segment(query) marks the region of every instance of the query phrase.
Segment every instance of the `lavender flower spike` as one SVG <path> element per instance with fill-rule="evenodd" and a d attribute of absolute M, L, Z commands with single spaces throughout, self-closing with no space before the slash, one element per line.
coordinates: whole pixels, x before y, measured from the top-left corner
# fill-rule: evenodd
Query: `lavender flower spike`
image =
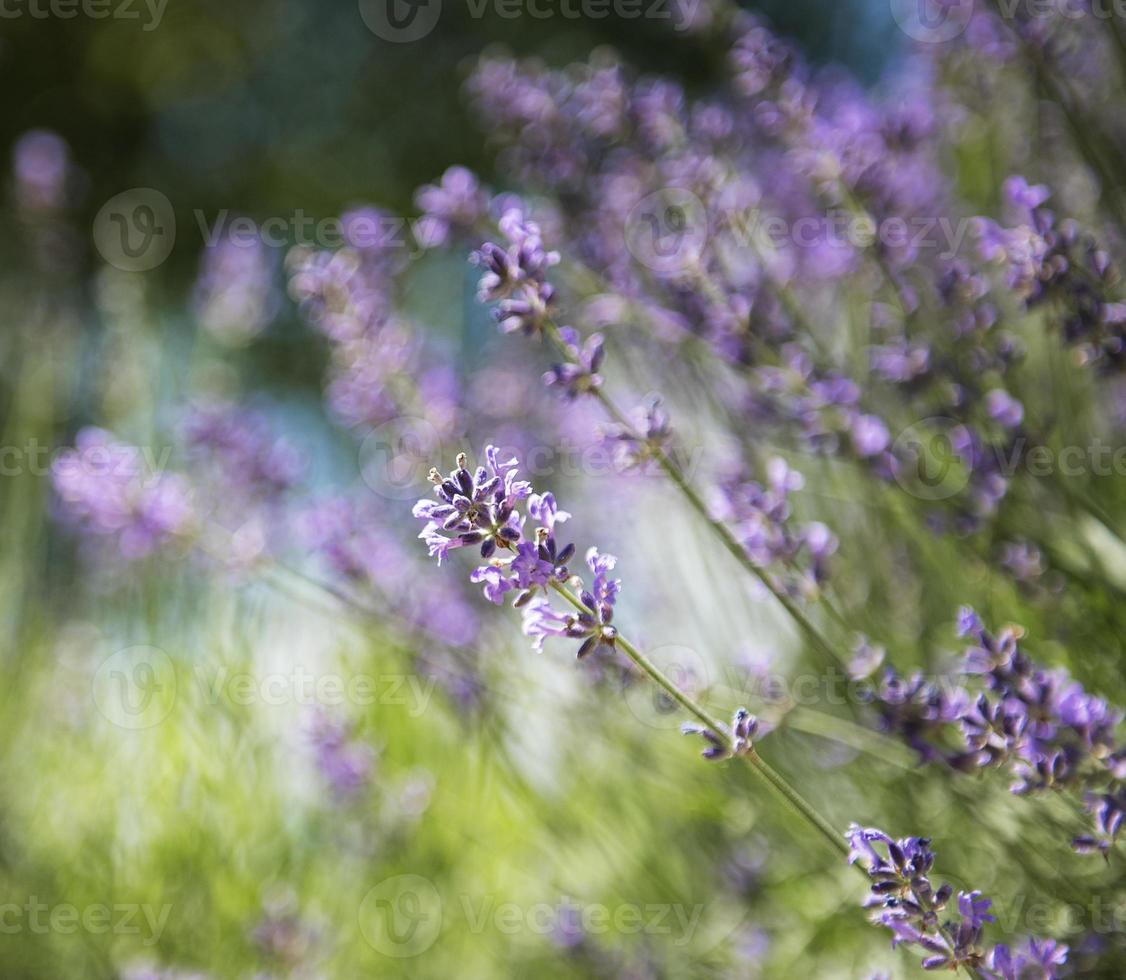
<path fill-rule="evenodd" d="M 577 654 L 581 658 L 600 649 L 613 648 L 618 635 L 612 621 L 621 581 L 610 577 L 617 558 L 590 547 L 585 558 L 593 577 L 589 587 L 567 567 L 576 550 L 573 544 L 559 545 L 555 530 L 571 516 L 559 508 L 552 493 L 534 494 L 530 484 L 517 478 L 516 460 L 500 461 L 495 446 L 486 448 L 487 465 L 470 474 L 466 454 L 459 454 L 456 468 L 445 478 L 435 469 L 430 472 L 438 500 L 421 499 L 413 509 L 414 516 L 427 522 L 419 537 L 426 542 L 430 554 L 441 562 L 451 551 L 469 545 L 480 545 L 480 555 L 487 563 L 472 571 L 470 581 L 482 585 L 487 599 L 501 605 L 507 593 L 515 593 L 514 605 L 524 609 L 524 634 L 532 638 L 534 648 L 540 651 L 547 636 L 561 636 L 582 641 Z M 546 597 L 547 588 L 565 583 L 572 585 L 576 593 L 568 592 L 576 610 L 563 613 L 554 610 Z M 538 525 L 529 534 L 528 519 Z M 526 515 L 518 507 L 526 500 Z"/>
<path fill-rule="evenodd" d="M 512 208 L 500 219 L 499 228 L 508 241 L 506 248 L 488 241 L 471 256 L 471 261 L 485 271 L 477 287 L 480 302 L 499 302 L 495 315 L 504 333 L 520 331 L 530 335 L 540 333 L 546 323 L 554 298 L 554 289 L 545 279 L 547 269 L 559 261 L 559 255 L 544 248 L 539 228 L 534 222 L 526 221 L 520 211 Z"/>
<path fill-rule="evenodd" d="M 106 430 L 86 428 L 78 432 L 75 448 L 61 453 L 52 466 L 52 481 L 64 516 L 80 530 L 90 536 L 114 541 L 121 556 L 129 560 L 141 559 L 167 545 L 189 539 L 197 525 L 190 485 L 179 475 L 147 470 L 144 454 L 140 448 L 118 442 Z"/>
<path fill-rule="evenodd" d="M 845 836 L 849 843 L 849 863 L 861 863 L 872 882 L 865 906 L 871 910 L 871 920 L 892 930 L 892 945 L 913 944 L 925 953 L 922 965 L 925 970 L 956 970 L 963 967 L 973 975 L 985 976 L 998 980 L 1015 980 L 1026 977 L 1054 978 L 1061 975 L 1057 968 L 1067 961 L 1067 947 L 1048 940 L 1031 939 L 1015 955 L 1003 944 L 988 950 L 983 942 L 983 927 L 996 919 L 989 911 L 992 903 L 978 891 L 958 892 L 956 904 L 945 917 L 954 891 L 948 883 L 935 888 L 928 877 L 935 860 L 929 839 L 913 837 L 895 840 L 881 830 L 852 824 Z"/>
<path fill-rule="evenodd" d="M 604 341 L 601 334 L 594 333 L 580 346 L 579 334 L 572 327 L 560 327 L 559 331 L 562 347 L 567 359 L 555 365 L 542 376 L 546 385 L 560 387 L 568 399 L 574 399 L 601 386 L 603 378 L 597 373 L 604 359 Z"/>
<path fill-rule="evenodd" d="M 509 547 L 521 541 L 522 520 L 514 509 L 516 502 L 531 494 L 531 484 L 516 479 L 516 460 L 499 461 L 495 446 L 486 449 L 487 467 L 479 467 L 471 475 L 464 452 L 458 455 L 456 468 L 445 478 L 434 468 L 429 476 L 439 500 L 420 500 L 413 509 L 413 515 L 428 522 L 419 536 L 427 543 L 431 558 L 437 556 L 439 565 L 452 549 L 479 544 L 481 557 L 488 559 L 498 547 Z M 449 538 L 441 532 L 452 532 Z"/>

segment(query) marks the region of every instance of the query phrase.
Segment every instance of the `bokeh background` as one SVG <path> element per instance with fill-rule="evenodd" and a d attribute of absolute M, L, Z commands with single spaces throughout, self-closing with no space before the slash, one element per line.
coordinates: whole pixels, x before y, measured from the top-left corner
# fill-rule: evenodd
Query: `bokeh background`
<path fill-rule="evenodd" d="M 363 483 L 364 451 L 319 410 L 328 351 L 287 301 L 253 343 L 223 343 L 200 331 L 194 292 L 207 224 L 222 215 L 331 217 L 362 204 L 410 214 L 414 189 L 460 162 L 496 185 L 492 151 L 460 92 L 470 62 L 494 44 L 560 66 L 609 44 L 640 69 L 678 78 L 691 93 L 715 80 L 723 53 L 649 22 L 475 18 L 450 1 L 434 33 L 416 44 L 389 44 L 367 28 L 354 3 L 170 1 L 156 25 L 139 5 L 137 20 L 17 16 L 0 22 L 0 145 L 11 151 L 30 129 L 57 132 L 70 148 L 66 204 L 44 219 L 20 207 L 10 180 L 0 250 L 0 421 L 15 464 L 0 480 L 0 628 L 3 634 L 0 734 L 0 905 L 0 973 L 5 977 L 826 977 L 915 976 L 917 967 L 863 921 L 858 883 L 832 852 L 799 830 L 746 771 L 706 767 L 677 731 L 681 715 L 650 691 L 577 672 L 569 656 L 532 656 L 511 617 L 481 607 L 473 669 L 422 634 L 356 611 L 295 574 L 268 581 L 242 571 L 165 561 L 127 574 L 91 555 L 56 521 L 45 468 L 29 463 L 41 446 L 51 458 L 86 425 L 101 425 L 159 453 L 172 450 L 178 407 L 194 398 L 246 395 L 296 448 L 312 488 Z M 1003 784 L 918 777 L 911 752 L 822 710 L 817 693 L 796 706 L 791 674 L 766 704 L 787 707 L 770 754 L 842 828 L 853 819 L 935 836 L 945 877 L 992 893 L 1014 931 L 1066 931 L 1078 897 L 1111 889 L 1097 864 L 1075 865 L 1059 829 L 1074 815 L 1057 799 L 1017 813 Z M 582 464 L 552 479 L 589 539 L 620 555 L 637 628 L 656 658 L 722 711 L 794 665 L 801 642 L 767 602 L 747 601 L 729 566 L 655 480 L 621 490 Z M 923 662 L 941 662 L 953 647 L 952 611 L 968 598 L 1011 614 L 1020 596 L 981 559 L 953 577 L 955 545 L 940 539 L 880 540 L 889 514 L 855 482 L 810 460 L 806 480 L 817 503 L 833 502 L 843 548 L 908 550 L 927 582 L 897 580 L 894 562 L 872 573 L 871 620 L 912 605 L 911 643 Z M 783 0 L 753 5 L 819 65 L 839 64 L 873 85 L 907 42 L 879 0 Z M 461 258 L 434 256 L 412 273 L 405 303 L 467 376 L 502 363 L 487 315 L 472 303 L 474 277 Z M 154 188 L 171 202 L 177 234 L 167 259 L 140 273 L 114 267 L 92 245 L 95 216 L 117 193 Z M 1082 610 L 1061 601 L 1025 611 L 1026 626 L 1065 623 L 1078 648 L 1100 645 L 1112 654 L 1091 663 L 1049 643 L 1053 656 L 1111 699 L 1123 700 L 1117 599 L 1095 588 Z M 531 419 L 559 411 L 537 388 L 512 400 Z M 421 603 L 439 571 L 417 562 L 404 572 Z M 569 452 L 581 454 L 590 422 L 576 409 Z M 407 496 L 376 499 L 406 524 Z M 104 905 L 110 921 L 66 919 Z M 973 166 L 965 185 L 991 187 Z M 285 247 L 271 255 L 279 284 Z"/>

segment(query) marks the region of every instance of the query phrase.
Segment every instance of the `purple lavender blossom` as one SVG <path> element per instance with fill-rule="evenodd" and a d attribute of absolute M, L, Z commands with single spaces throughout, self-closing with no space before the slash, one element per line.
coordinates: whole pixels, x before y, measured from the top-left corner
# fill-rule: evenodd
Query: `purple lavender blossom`
<path fill-rule="evenodd" d="M 364 597 L 373 596 L 412 629 L 441 644 L 455 648 L 470 647 L 478 636 L 480 624 L 474 608 L 455 584 L 441 578 L 424 591 L 413 588 L 412 577 L 403 573 L 412 563 L 411 553 L 398 540 L 382 512 L 363 501 L 345 496 L 334 496 L 320 501 L 296 516 L 295 529 L 302 544 L 319 558 L 331 574 Z"/>
<path fill-rule="evenodd" d="M 193 306 L 201 325 L 214 339 L 227 346 L 243 346 L 262 333 L 280 312 L 280 295 L 275 281 L 276 261 L 272 251 L 254 230 L 250 236 L 225 235 L 204 249 L 193 293 Z"/>
<path fill-rule="evenodd" d="M 1090 234 L 1084 233 L 1073 220 L 1059 221 L 1046 205 L 1051 193 L 1042 185 L 1030 187 L 1022 177 L 1011 177 L 1005 182 L 1004 192 L 1008 208 L 1017 221 L 1014 226 L 1005 228 L 988 219 L 978 219 L 979 248 L 984 260 L 1001 264 L 1005 271 L 1007 285 L 1021 296 L 1027 308 L 1052 307 L 1065 345 L 1076 348 L 1085 362 L 1116 372 L 1126 367 L 1126 318 L 1112 286 L 1119 278 L 1108 254 Z"/>
<path fill-rule="evenodd" d="M 666 452 L 672 436 L 671 420 L 664 408 L 660 396 L 650 395 L 643 404 L 634 410 L 632 419 L 628 425 L 608 424 L 601 429 L 601 438 L 611 447 L 618 472 L 636 470 L 645 471 L 656 465 L 655 460 L 659 455 Z"/>
<path fill-rule="evenodd" d="M 617 565 L 615 556 L 601 554 L 593 547 L 587 551 L 586 561 L 594 576 L 590 589 L 582 588 L 578 596 L 582 608 L 572 612 L 558 613 L 545 598 L 524 598 L 535 593 L 525 593 L 516 601 L 523 606 L 523 633 L 533 639 L 533 646 L 542 651 L 544 641 L 549 635 L 582 640 L 576 655 L 580 660 L 599 651 L 607 652 L 613 649 L 617 636 L 616 628 L 612 625 L 614 607 L 620 588 L 620 581 L 609 577 L 609 572 Z"/>
<path fill-rule="evenodd" d="M 780 457 L 774 457 L 767 462 L 767 479 L 765 484 L 736 478 L 723 483 L 713 509 L 718 519 L 728 523 L 754 563 L 760 568 L 771 573 L 777 586 L 790 594 L 813 596 L 828 577 L 828 559 L 837 549 L 837 540 L 827 527 L 819 522 L 800 524 L 792 519 L 789 495 L 804 485 L 803 477 Z"/>
<path fill-rule="evenodd" d="M 453 236 L 468 236 L 487 214 L 487 197 L 474 174 L 464 167 L 454 166 L 446 170 L 437 183 L 423 186 L 416 192 L 415 202 L 423 213 L 419 223 L 425 247 L 440 247 L 447 244 Z"/>
<path fill-rule="evenodd" d="M 853 656 L 848 665 L 849 676 L 855 680 L 865 679 L 873 674 L 883 663 L 886 657 L 886 651 L 883 647 L 871 644 L 866 636 L 860 636 L 853 649 Z"/>
<path fill-rule="evenodd" d="M 1050 939 L 1039 940 L 1035 938 L 1029 938 L 1013 952 L 1006 945 L 998 944 L 991 952 L 987 961 L 989 967 L 1000 980 L 1049 980 L 1062 974 L 1062 969 L 1066 964 L 1069 950 L 1067 946 Z"/>
<path fill-rule="evenodd" d="M 307 320 L 334 342 L 358 339 L 379 327 L 389 316 L 392 306 L 390 270 L 381 261 L 365 259 L 364 254 L 354 249 L 341 249 L 336 251 L 316 250 L 298 245 L 287 254 L 286 261 L 290 294 Z"/>
<path fill-rule="evenodd" d="M 428 522 L 419 536 L 426 542 L 431 557 L 437 557 L 439 565 L 451 550 L 469 545 L 480 545 L 481 558 L 489 559 L 499 547 L 509 548 L 520 542 L 522 535 L 522 518 L 515 505 L 532 494 L 531 484 L 517 479 L 516 459 L 500 461 L 496 447 L 490 446 L 486 450 L 487 467 L 478 467 L 475 473 L 469 473 L 466 454 L 459 454 L 456 468 L 445 478 L 434 468 L 429 475 L 439 501 L 420 500 L 413 509 L 414 516 Z M 452 538 L 442 532 L 454 532 Z"/>
<path fill-rule="evenodd" d="M 196 403 L 186 413 L 182 424 L 187 450 L 196 464 L 213 470 L 221 482 L 223 496 L 272 503 L 296 485 L 304 470 L 305 459 L 290 441 L 274 433 L 268 420 L 262 413 L 235 403 L 216 401 Z"/>
<path fill-rule="evenodd" d="M 297 966 L 308 957 L 318 938 L 318 931 L 299 914 L 294 896 L 287 894 L 267 902 L 260 918 L 250 932 L 250 939 L 262 954 L 276 963 L 292 968 Z"/>
<path fill-rule="evenodd" d="M 942 746 L 943 738 L 966 713 L 968 698 L 962 688 L 938 681 L 932 681 L 919 671 L 903 678 L 890 666 L 884 668 L 880 684 L 870 690 L 869 695 L 880 716 L 879 726 L 882 731 L 897 736 L 918 753 L 922 762 L 948 761 L 948 755 Z"/>
<path fill-rule="evenodd" d="M 324 711 L 318 711 L 311 722 L 308 737 L 314 751 L 318 769 L 339 802 L 355 797 L 370 782 L 375 760 L 375 752 L 370 745 L 353 737 L 350 726 L 345 722 L 331 718 Z"/>
<path fill-rule="evenodd" d="M 872 457 L 884 451 L 890 443 L 890 436 L 886 424 L 876 416 L 860 414 L 854 417 L 850 426 L 853 445 L 858 456 L 862 458 Z"/>
<path fill-rule="evenodd" d="M 71 175 L 70 153 L 66 142 L 55 133 L 45 130 L 32 130 L 20 137 L 13 150 L 13 170 L 17 203 L 28 212 L 58 211 L 67 204 L 67 185 Z"/>
<path fill-rule="evenodd" d="M 1018 427 L 1023 419 L 1024 411 L 1022 404 L 1011 396 L 1008 392 L 1002 389 L 994 389 L 986 394 L 986 406 L 989 416 L 1002 426 L 1008 429 L 1014 429 Z"/>
<path fill-rule="evenodd" d="M 1029 185 L 1026 179 L 1015 174 L 1004 181 L 1002 187 L 1002 195 L 1004 202 L 1017 220 L 1028 221 L 1032 220 L 1033 212 L 1047 201 L 1051 195 L 1050 189 L 1044 185 Z"/>
<path fill-rule="evenodd" d="M 779 84 L 796 63 L 796 55 L 792 47 L 778 38 L 765 28 L 755 23 L 739 37 L 729 56 L 736 76 L 736 89 L 745 96 L 758 96 L 770 88 Z"/>
<path fill-rule="evenodd" d="M 879 829 L 864 828 L 852 823 L 847 834 L 850 864 L 860 862 L 873 882 L 865 906 L 870 909 L 871 921 L 891 929 L 893 946 L 905 943 L 917 946 L 925 955 L 921 965 L 928 970 L 956 970 L 960 967 L 980 974 L 992 969 L 990 976 L 1010 978 L 1034 975 L 1019 972 L 1033 961 L 1046 972 L 1036 975 L 1051 978 L 1061 976 L 1057 968 L 1067 961 L 1067 947 L 1049 941 L 1029 940 L 1027 948 L 1036 960 L 1023 953 L 1014 960 L 1006 946 L 999 945 L 988 951 L 983 941 L 983 928 L 995 918 L 989 911 L 992 902 L 978 891 L 957 893 L 956 909 L 947 909 L 954 892 L 948 883 L 935 888 L 928 877 L 935 861 L 929 838 L 907 838 L 896 841 Z"/>
<path fill-rule="evenodd" d="M 942 762 L 960 771 L 1002 767 L 1014 778 L 1010 789 L 1019 795 L 1055 790 L 1078 792 L 1093 816 L 1094 832 L 1073 839 L 1076 851 L 1106 853 L 1115 843 L 1126 817 L 1126 749 L 1116 741 L 1116 731 L 1124 714 L 1085 690 L 1062 670 L 1046 670 L 1035 665 L 1019 648 L 1020 630 L 1012 626 L 990 634 L 974 610 L 963 606 L 958 615 L 958 633 L 972 640 L 962 662 L 962 679 L 957 683 L 937 685 L 918 674 L 904 679 L 887 667 L 881 684 L 869 693 L 879 713 L 883 729 L 902 738 L 927 762 Z"/>
<path fill-rule="evenodd" d="M 522 608 L 523 622 L 521 631 L 533 641 L 533 648 L 538 652 L 542 652 L 545 640 L 551 637 L 566 637 L 574 619 L 573 614 L 557 612 L 546 598 L 538 597 L 530 600 Z"/>
<path fill-rule="evenodd" d="M 560 636 L 582 641 L 577 652 L 581 659 L 599 650 L 613 648 L 618 635 L 612 621 L 621 581 L 610 577 L 617 559 L 590 547 L 585 557 L 592 576 L 589 588 L 566 565 L 575 552 L 574 545 L 557 545 L 554 529 L 571 515 L 559 509 L 552 494 L 533 495 L 530 484 L 518 478 L 515 459 L 501 461 L 496 447 L 488 446 L 485 453 L 488 465 L 470 473 L 466 454 L 459 454 L 456 468 L 445 478 L 435 469 L 430 472 L 439 501 L 424 499 L 415 504 L 414 515 L 427 523 L 419 536 L 440 564 L 455 548 L 480 545 L 480 555 L 488 563 L 473 570 L 470 581 L 483 586 L 486 598 L 500 605 L 508 593 L 515 593 L 514 606 L 523 609 L 523 631 L 540 651 L 547 636 Z M 565 582 L 578 593 L 569 592 L 575 611 L 557 612 L 546 598 L 550 586 L 562 590 Z M 540 524 L 530 535 L 526 526 L 528 517 Z M 517 508 L 526 500 L 527 516 Z"/>
<path fill-rule="evenodd" d="M 595 333 L 589 336 L 585 342 L 581 342 L 577 331 L 569 327 L 560 327 L 559 333 L 567 359 L 554 367 L 542 376 L 546 385 L 560 387 L 566 396 L 572 400 L 601 386 L 602 379 L 598 372 L 604 358 L 604 341 L 601 334 Z"/>
<path fill-rule="evenodd" d="M 64 516 L 85 533 L 114 542 L 120 555 L 129 560 L 141 559 L 179 540 L 185 540 L 193 533 L 196 521 L 189 485 L 182 477 L 152 469 L 140 448 L 117 442 L 106 430 L 87 428 L 78 432 L 75 448 L 61 453 L 52 466 L 51 476 Z"/>
<path fill-rule="evenodd" d="M 512 208 L 501 217 L 498 227 L 508 242 L 505 247 L 487 241 L 473 254 L 472 261 L 484 270 L 478 286 L 478 297 L 482 303 L 497 302 L 495 316 L 502 330 L 507 333 L 519 331 L 534 336 L 542 331 L 554 301 L 555 290 L 545 279 L 547 270 L 559 261 L 559 253 L 547 251 L 544 247 L 539 225 L 526 219 L 521 211 Z"/>
<path fill-rule="evenodd" d="M 686 723 L 680 727 L 683 734 L 702 737 L 706 743 L 701 756 L 710 761 L 719 761 L 738 756 L 748 755 L 753 752 L 755 735 L 765 734 L 765 730 L 759 719 L 740 706 L 735 712 L 728 731 L 714 731 L 710 728 L 696 723 Z"/>
<path fill-rule="evenodd" d="M 1027 541 L 1005 542 L 1001 549 L 1000 560 L 1003 567 L 1007 569 L 1015 580 L 1023 584 L 1031 584 L 1036 582 L 1045 574 L 1046 566 L 1043 554 L 1037 546 Z"/>

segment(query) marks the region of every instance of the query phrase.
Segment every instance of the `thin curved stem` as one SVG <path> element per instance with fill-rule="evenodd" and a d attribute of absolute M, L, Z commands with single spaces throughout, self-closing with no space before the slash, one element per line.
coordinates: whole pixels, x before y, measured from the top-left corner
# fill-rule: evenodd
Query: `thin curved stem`
<path fill-rule="evenodd" d="M 776 585 L 764 569 L 752 560 L 744 548 L 728 527 L 712 516 L 704 500 L 688 480 L 681 469 L 662 447 L 654 446 L 649 449 L 653 458 L 672 483 L 740 565 L 760 582 L 782 606 L 803 632 L 832 665 L 839 666 L 845 662 L 794 600 Z M 642 442 L 646 441 L 621 409 L 601 387 L 591 388 L 591 394 L 598 400 L 612 420 L 633 438 Z M 555 324 L 548 320 L 544 325 L 544 334 L 560 354 L 569 360 L 571 356 Z M 834 618 L 843 622 L 843 618 L 833 609 Z"/>
<path fill-rule="evenodd" d="M 765 762 L 753 747 L 737 754 L 746 760 L 797 816 L 804 820 L 826 840 L 830 847 L 846 857 L 849 849 L 839 831 L 807 801 L 775 770 Z M 635 644 L 619 632 L 614 644 L 641 670 L 655 683 L 695 718 L 701 722 L 735 755 L 735 746 L 728 728 L 717 720 L 703 707 L 677 687 Z M 563 583 L 552 581 L 553 589 L 578 610 L 585 610 L 583 603 Z"/>
<path fill-rule="evenodd" d="M 787 803 L 791 809 L 817 830 L 833 849 L 847 858 L 849 849 L 840 833 L 775 770 L 761 758 L 755 749 L 751 748 L 745 756 L 758 773 L 762 776 Z"/>
<path fill-rule="evenodd" d="M 619 633 L 614 642 L 627 656 L 634 663 L 678 703 L 716 735 L 731 748 L 731 739 L 726 727 L 714 718 L 702 707 L 677 687 L 669 678 L 630 641 Z M 579 611 L 587 611 L 581 600 L 577 597 L 563 584 L 557 581 L 551 581 L 555 591 Z"/>

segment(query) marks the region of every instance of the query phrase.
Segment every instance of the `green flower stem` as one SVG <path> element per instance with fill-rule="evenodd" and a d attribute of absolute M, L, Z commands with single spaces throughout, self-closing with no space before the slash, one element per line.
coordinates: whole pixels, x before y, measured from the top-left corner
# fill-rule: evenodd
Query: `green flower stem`
<path fill-rule="evenodd" d="M 799 818 L 804 820 L 825 839 L 833 850 L 844 856 L 848 856 L 848 848 L 841 833 L 790 785 L 785 778 L 770 766 L 752 749 L 740 754 Z M 708 711 L 681 690 L 634 644 L 619 632 L 614 644 L 656 684 L 695 718 L 701 722 L 733 752 L 735 747 L 727 727 L 711 716 Z M 552 582 L 554 590 L 578 610 L 585 611 L 586 607 L 563 583 Z"/>
<path fill-rule="evenodd" d="M 668 478 L 741 566 L 758 580 L 782 606 L 807 637 L 832 666 L 839 666 L 846 663 L 793 599 L 777 586 L 763 568 L 757 565 L 727 527 L 711 515 L 705 502 L 677 465 L 660 446 L 651 446 L 649 452 Z M 640 442 L 645 442 L 625 414 L 601 387 L 591 388 L 591 394 L 598 400 L 612 420 Z M 554 321 L 544 323 L 544 334 L 555 349 L 567 360 L 572 359 Z M 834 618 L 843 623 L 843 618 L 833 609 Z"/>
<path fill-rule="evenodd" d="M 726 727 L 682 691 L 647 657 L 631 642 L 625 637 L 618 633 L 615 643 L 636 665 L 692 715 L 726 743 L 728 748 L 732 747 L 731 739 Z M 588 611 L 581 601 L 564 584 L 553 580 L 552 585 L 555 591 L 580 612 Z"/>
<path fill-rule="evenodd" d="M 754 768 L 788 805 L 790 809 L 807 822 L 824 838 L 831 848 L 844 857 L 848 857 L 849 851 L 842 834 L 790 785 L 783 776 L 761 758 L 755 749 L 751 748 L 745 756 Z"/>

